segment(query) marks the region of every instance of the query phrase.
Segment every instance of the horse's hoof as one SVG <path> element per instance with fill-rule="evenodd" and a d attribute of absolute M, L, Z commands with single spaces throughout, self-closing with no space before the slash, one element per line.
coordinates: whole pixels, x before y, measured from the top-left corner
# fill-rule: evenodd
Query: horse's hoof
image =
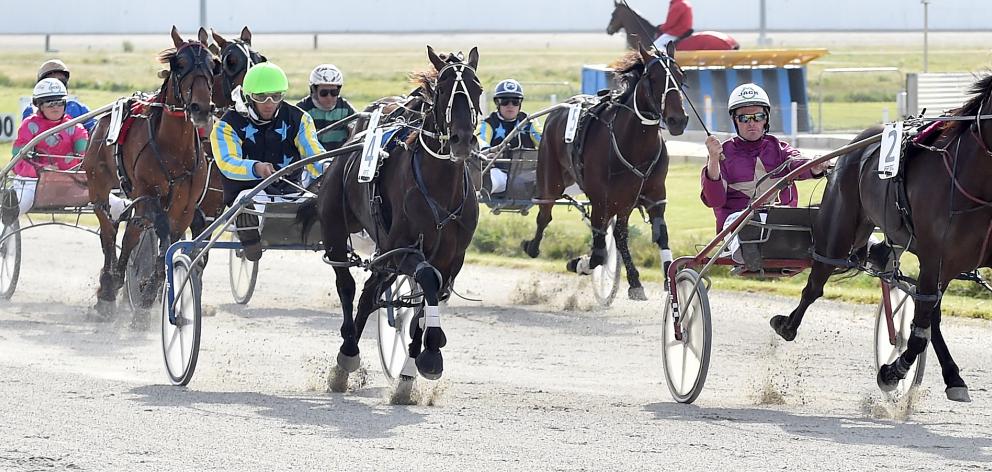
<path fill-rule="evenodd" d="M 360 355 L 348 356 L 341 352 L 339 352 L 337 356 L 337 365 L 346 372 L 351 373 L 357 371 L 361 364 Z"/>
<path fill-rule="evenodd" d="M 87 317 L 89 321 L 102 322 L 111 322 L 115 318 L 116 310 L 116 301 L 99 299 L 98 300 L 93 310 L 89 313 Z"/>
<path fill-rule="evenodd" d="M 539 247 L 534 247 L 538 245 L 533 245 L 531 240 L 525 240 L 521 242 L 521 248 L 525 254 L 532 258 L 537 258 L 540 253 Z"/>
<path fill-rule="evenodd" d="M 443 370 L 443 358 L 440 351 L 425 350 L 416 357 L 415 362 L 420 375 L 429 380 L 436 380 L 441 377 Z"/>
<path fill-rule="evenodd" d="M 877 386 L 884 392 L 891 392 L 897 387 L 898 383 L 901 379 L 896 371 L 897 370 L 894 366 L 886 364 L 880 367 L 877 376 Z"/>
<path fill-rule="evenodd" d="M 649 300 L 645 293 L 643 287 L 630 287 L 628 290 L 628 296 L 630 300 L 644 301 Z"/>
<path fill-rule="evenodd" d="M 946 388 L 945 393 L 948 399 L 952 401 L 963 402 L 970 402 L 972 401 L 970 397 L 968 388 L 965 386 L 958 387 L 950 387 Z"/>
<path fill-rule="evenodd" d="M 778 335 L 787 341 L 793 341 L 797 334 L 797 330 L 794 328 L 788 328 L 787 326 L 789 317 L 778 315 L 770 319 L 770 325 Z"/>

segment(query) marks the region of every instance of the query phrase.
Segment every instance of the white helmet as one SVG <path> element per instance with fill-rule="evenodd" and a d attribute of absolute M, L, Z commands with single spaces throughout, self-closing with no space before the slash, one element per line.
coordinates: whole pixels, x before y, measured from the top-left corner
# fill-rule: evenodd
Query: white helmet
<path fill-rule="evenodd" d="M 38 82 L 35 86 L 33 90 L 32 98 L 35 103 L 46 101 L 61 99 L 65 99 L 68 94 L 65 85 L 59 80 L 55 78 L 45 78 Z"/>
<path fill-rule="evenodd" d="M 731 93 L 728 102 L 728 112 L 732 115 L 737 108 L 748 106 L 762 106 L 771 109 L 771 104 L 767 94 L 760 86 L 752 83 L 745 83 L 735 88 Z"/>
<path fill-rule="evenodd" d="M 311 86 L 322 85 L 334 85 L 343 86 L 344 81 L 342 72 L 333 64 L 321 64 L 314 68 L 310 75 L 309 82 Z"/>

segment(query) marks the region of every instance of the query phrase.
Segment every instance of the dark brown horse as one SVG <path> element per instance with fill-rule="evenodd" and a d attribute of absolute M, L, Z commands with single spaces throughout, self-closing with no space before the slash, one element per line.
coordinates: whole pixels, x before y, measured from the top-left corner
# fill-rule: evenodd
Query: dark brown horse
<path fill-rule="evenodd" d="M 628 245 L 628 217 L 637 206 L 647 209 L 652 226 L 652 239 L 659 247 L 665 272 L 672 259 L 668 244 L 668 235 L 664 215 L 667 197 L 665 183 L 669 163 L 667 150 L 658 128 L 662 119 L 673 136 L 682 134 L 688 121 L 682 102 L 681 86 L 684 76 L 672 57 L 671 44 L 668 53 L 660 56 L 642 49 L 629 53 L 613 66 L 625 86 L 620 94 L 612 97 L 607 103 L 593 108 L 583 136 L 576 135 L 575 141 L 584 140 L 579 156 L 575 157 L 564 140 L 568 109 L 556 110 L 547 117 L 539 153 L 537 174 L 538 188 L 536 202 L 540 207 L 534 239 L 522 242 L 523 250 L 532 257 L 537 257 L 544 231 L 552 219 L 553 204 L 570 184 L 577 183 L 593 205 L 590 220 L 593 232 L 592 255 L 569 261 L 568 270 L 586 273 L 603 263 L 606 253 L 606 231 L 611 219 L 616 216 L 614 236 L 626 269 L 631 299 L 647 300 L 631 257 Z"/>
<path fill-rule="evenodd" d="M 627 49 L 636 50 L 639 46 L 649 50 L 652 46 L 654 41 L 658 34 L 658 27 L 653 24 L 628 5 L 626 0 L 614 0 L 615 7 L 606 29 L 607 35 L 614 35 L 622 29 L 626 32 Z M 689 35 L 676 40 L 677 50 L 736 50 L 740 48 L 737 41 L 726 33 L 714 31 L 704 31 L 694 32 L 690 30 Z"/>
<path fill-rule="evenodd" d="M 657 26 L 653 24 L 643 17 L 627 4 L 626 0 L 614 0 L 615 7 L 606 29 L 607 35 L 614 35 L 622 29 L 626 31 L 627 48 L 635 50 L 639 47 L 646 49 L 650 49 L 657 34 Z"/>
<path fill-rule="evenodd" d="M 242 30 L 239 38 L 228 40 L 214 31 L 210 31 L 217 46 L 210 49 L 219 57 L 221 66 L 220 73 L 215 75 L 213 87 L 212 101 L 216 110 L 215 115 L 219 117 L 234 104 L 231 95 L 234 89 L 242 84 L 245 73 L 253 65 L 267 60 L 264 56 L 254 50 L 251 44 L 251 32 L 246 25 Z M 222 177 L 213 159 L 212 148 L 209 143 L 209 129 L 206 134 L 201 134 L 201 146 L 206 155 L 206 160 L 209 167 L 209 175 L 206 186 L 198 204 L 198 212 L 190 226 L 192 233 L 197 236 L 216 218 L 220 216 L 224 209 Z"/>
<path fill-rule="evenodd" d="M 892 390 L 927 346 L 930 338 L 941 366 L 948 399 L 969 402 L 968 390 L 948 349 L 940 329 L 940 300 L 949 283 L 961 274 L 992 265 L 992 163 L 989 150 L 992 143 L 992 78 L 991 74 L 975 82 L 972 92 L 977 93 L 935 134 L 919 143 L 908 143 L 903 154 L 901 176 L 881 181 L 877 173 L 880 150 L 877 146 L 870 152 L 854 152 L 840 158 L 825 190 L 814 230 L 814 263 L 799 305 L 788 317 L 776 316 L 771 319 L 772 328 L 786 340 L 794 340 L 808 306 L 822 295 L 824 285 L 837 266 L 850 268 L 854 253 L 862 251 L 874 227 L 881 228 L 897 254 L 907 250 L 916 255 L 919 261 L 919 275 L 916 287 L 913 326 L 906 350 L 894 363 L 880 367 L 878 383 L 883 390 Z M 861 140 L 881 133 L 881 126 L 863 131 L 855 140 Z M 899 208 L 908 208 L 906 215 Z"/>
<path fill-rule="evenodd" d="M 106 115 L 97 124 L 82 164 L 87 175 L 90 197 L 95 206 L 101 229 L 100 234 L 105 260 L 100 276 L 97 311 L 102 320 L 112 316 L 117 293 L 123 283 L 123 275 L 128 259 L 142 229 L 153 227 L 160 241 L 159 260 L 143 262 L 156 264 L 154 280 L 150 282 L 158 288 L 164 276 L 164 254 L 171 243 L 182 236 L 192 220 L 208 174 L 196 128 L 210 126 L 212 85 L 219 65 L 207 47 L 207 32 L 200 27 L 197 41 L 184 41 L 174 26 L 171 33 L 175 48 L 163 51 L 159 56 L 160 63 L 169 64 L 169 71 L 157 96 L 136 116 L 126 140 L 120 143 L 121 169 L 126 178 L 123 186 L 134 203 L 134 214 L 127 223 L 119 260 L 115 244 L 119 222 L 114 222 L 109 213 L 108 196 L 113 188 L 121 187 L 114 147 L 105 143 L 111 119 Z M 146 307 L 153 302 L 156 290 L 148 290 L 152 295 L 141 301 Z"/>
<path fill-rule="evenodd" d="M 349 235 L 365 230 L 375 241 L 379 257 L 372 265 L 372 274 L 365 284 L 355 314 L 353 308 L 355 282 L 347 267 L 335 266 L 337 289 L 344 315 L 341 333 L 343 340 L 336 362 L 343 371 L 351 372 L 359 367 L 359 340 L 369 315 L 376 309 L 383 291 L 401 274 L 414 277 L 421 287 L 427 306 L 417 315 L 408 361 L 401 374 L 409 379 L 419 371 L 425 378 L 438 379 L 444 370 L 440 349 L 446 345 L 446 337 L 440 325 L 438 302 L 448 294 L 461 267 L 478 221 L 478 207 L 475 194 L 465 168 L 465 161 L 477 144 L 475 133 L 482 89 L 476 74 L 479 58 L 477 50 L 473 47 L 466 61 L 454 54 L 439 56 L 428 46 L 428 56 L 434 70 L 414 76 L 420 85 L 417 112 L 410 114 L 422 117 L 399 130 L 399 143 L 389 148 L 389 158 L 383 158 L 377 178 L 370 183 L 358 183 L 357 178 L 360 156 L 356 154 L 339 156 L 330 165 L 323 178 L 317 201 L 317 210 L 322 224 L 326 261 L 349 262 Z"/>

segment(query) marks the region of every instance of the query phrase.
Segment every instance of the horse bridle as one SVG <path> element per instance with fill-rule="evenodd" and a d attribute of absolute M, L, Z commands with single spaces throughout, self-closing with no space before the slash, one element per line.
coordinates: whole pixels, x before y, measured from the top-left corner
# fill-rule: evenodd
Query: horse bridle
<path fill-rule="evenodd" d="M 188 120 L 187 105 L 192 99 L 192 84 L 188 99 L 182 95 L 181 82 L 189 75 L 197 70 L 202 71 L 207 83 L 208 88 L 212 93 L 214 70 L 210 60 L 213 56 L 203 44 L 195 41 L 191 41 L 180 46 L 170 60 L 170 77 L 173 87 L 173 93 L 178 101 L 179 105 L 169 105 L 164 103 L 164 96 L 161 106 L 172 114 L 183 113 Z M 203 52 L 207 54 L 197 54 L 193 51 L 193 62 L 183 69 L 178 71 L 178 56 L 189 48 L 196 48 Z"/>
<path fill-rule="evenodd" d="M 223 78 L 222 83 L 224 90 L 225 97 L 230 97 L 235 86 L 234 81 L 237 75 L 229 75 L 226 66 L 227 60 L 234 52 L 239 52 L 244 56 L 246 63 L 245 72 L 254 65 L 262 62 L 266 62 L 266 58 L 257 52 L 251 49 L 249 44 L 241 40 L 236 39 L 229 42 L 224 48 L 221 53 L 222 75 Z"/>
<path fill-rule="evenodd" d="M 647 80 L 639 80 L 635 87 L 633 105 L 633 110 L 636 116 L 640 119 L 642 124 L 647 125 L 658 125 L 663 118 L 665 109 L 665 103 L 668 93 L 674 90 L 678 92 L 681 100 L 682 94 L 680 86 L 675 79 L 671 68 L 663 58 L 669 60 L 673 60 L 668 55 L 662 55 L 651 60 L 645 66 L 643 74 Z M 653 100 L 649 100 L 653 97 L 653 90 L 650 73 L 650 67 L 657 63 L 664 68 L 666 75 L 664 92 L 661 97 L 661 106 L 660 110 L 655 106 Z M 649 102 L 652 108 L 650 112 L 657 115 L 658 119 L 652 119 L 645 116 L 639 109 L 637 103 L 637 88 L 643 82 L 647 82 Z"/>
<path fill-rule="evenodd" d="M 475 76 L 476 70 L 467 64 L 458 62 L 448 64 L 438 71 L 436 82 L 439 82 L 444 73 L 450 69 L 455 71 L 455 80 L 452 86 L 449 99 L 444 110 L 444 121 L 440 120 L 438 115 L 440 108 L 437 103 L 440 96 L 440 89 L 435 87 L 431 105 L 436 128 L 434 133 L 421 129 L 418 138 L 423 148 L 433 157 L 443 160 L 452 160 L 451 153 L 441 154 L 450 138 L 450 129 L 452 118 L 453 103 L 457 95 L 464 95 L 468 103 L 473 129 L 477 126 L 479 114 L 465 81 L 464 73 L 467 68 Z M 425 133 L 437 139 L 441 146 L 438 152 L 431 150 L 422 139 Z"/>

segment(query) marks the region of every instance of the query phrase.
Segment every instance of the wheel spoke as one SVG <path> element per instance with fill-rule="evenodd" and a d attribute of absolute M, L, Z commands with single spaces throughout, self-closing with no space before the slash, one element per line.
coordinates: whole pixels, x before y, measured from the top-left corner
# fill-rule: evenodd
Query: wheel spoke
<path fill-rule="evenodd" d="M 688 356 L 686 354 L 687 348 L 686 343 L 684 343 L 681 354 L 682 355 L 680 388 L 679 391 L 685 393 L 686 378 L 687 368 L 686 361 Z"/>

